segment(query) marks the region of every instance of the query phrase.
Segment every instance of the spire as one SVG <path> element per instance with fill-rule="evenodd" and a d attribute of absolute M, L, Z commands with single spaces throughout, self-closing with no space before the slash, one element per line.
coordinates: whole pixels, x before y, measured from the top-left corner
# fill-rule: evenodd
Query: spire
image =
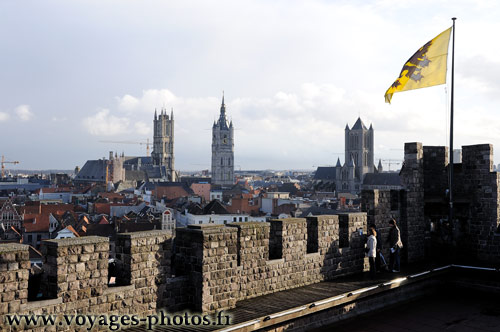
<path fill-rule="evenodd" d="M 350 130 L 347 122 L 346 125 L 345 130 Z"/>
<path fill-rule="evenodd" d="M 223 114 L 225 119 L 225 110 L 224 95 L 224 91 L 223 93 L 221 107 L 220 113 L 221 111 L 221 118 L 222 116 Z"/>
<path fill-rule="evenodd" d="M 369 130 L 373 130 L 373 127 L 371 122 L 369 129 Z"/>
<path fill-rule="evenodd" d="M 340 162 L 340 158 L 338 157 L 336 165 L 336 167 L 342 167 Z"/>
<path fill-rule="evenodd" d="M 381 161 L 381 159 L 379 159 L 378 167 L 377 168 L 379 173 L 382 173 L 383 171 L 383 167 Z"/>
<path fill-rule="evenodd" d="M 155 107 L 155 111 L 154 120 L 157 120 L 157 110 Z"/>
<path fill-rule="evenodd" d="M 223 93 L 221 106 L 220 113 L 220 117 L 218 123 L 220 127 L 220 128 L 224 128 L 227 129 L 227 121 L 225 109 L 224 96 L 224 91 Z"/>
<path fill-rule="evenodd" d="M 173 120 L 173 106 L 171 109 L 171 114 L 170 119 Z"/>
<path fill-rule="evenodd" d="M 360 117 L 359 116 L 356 122 L 352 128 L 353 130 L 357 130 L 362 129 L 367 130 L 366 126 L 365 126 Z"/>

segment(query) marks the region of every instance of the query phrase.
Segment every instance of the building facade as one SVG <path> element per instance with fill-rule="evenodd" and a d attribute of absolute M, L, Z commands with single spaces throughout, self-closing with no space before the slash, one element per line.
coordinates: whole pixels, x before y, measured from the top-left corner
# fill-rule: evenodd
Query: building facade
<path fill-rule="evenodd" d="M 2 224 L 5 229 L 12 227 L 12 226 L 18 229 L 20 229 L 24 218 L 16 209 L 11 199 L 8 199 L 1 204 L 0 213 L 0 224 Z"/>
<path fill-rule="evenodd" d="M 345 163 L 347 164 L 352 161 L 355 166 L 354 176 L 357 181 L 362 182 L 365 174 L 374 172 L 374 131 L 371 124 L 368 130 L 362 121 L 359 117 L 353 126 L 350 130 L 347 123 L 345 130 Z"/>
<path fill-rule="evenodd" d="M 234 184 L 234 144 L 233 125 L 231 120 L 228 124 L 226 114 L 226 110 L 223 95 L 219 119 L 213 124 L 212 133 L 212 165 L 211 163 L 212 177 L 211 182 L 213 185 L 230 186 Z"/>
<path fill-rule="evenodd" d="M 167 177 L 170 181 L 175 181 L 174 160 L 174 125 L 173 110 L 171 111 L 170 118 L 165 109 L 161 109 L 159 117 L 155 109 L 154 124 L 153 150 L 151 154 L 154 166 L 162 166 L 166 167 Z"/>
<path fill-rule="evenodd" d="M 318 167 L 314 180 L 316 184 L 320 183 L 326 188 L 330 189 L 333 187 L 339 193 L 349 193 L 356 194 L 361 191 L 363 180 L 366 174 L 377 172 L 374 165 L 374 130 L 371 124 L 368 129 L 364 124 L 359 117 L 351 129 L 347 123 L 345 130 L 345 160 L 343 166 L 338 158 L 335 167 Z M 382 170 L 380 164 L 380 171 Z"/>

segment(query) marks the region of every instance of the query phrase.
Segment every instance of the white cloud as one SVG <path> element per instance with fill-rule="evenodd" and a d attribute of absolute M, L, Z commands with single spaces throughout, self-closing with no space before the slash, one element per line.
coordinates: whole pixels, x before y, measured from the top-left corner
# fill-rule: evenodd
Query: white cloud
<path fill-rule="evenodd" d="M 68 120 L 67 117 L 61 117 L 53 116 L 51 119 L 52 122 L 64 122 Z"/>
<path fill-rule="evenodd" d="M 150 135 L 151 133 L 151 127 L 149 126 L 145 123 L 141 121 L 134 123 L 135 130 L 138 134 L 143 135 Z"/>
<path fill-rule="evenodd" d="M 121 98 L 118 98 L 118 104 L 119 102 L 118 108 L 125 111 L 132 111 L 136 109 L 138 104 L 139 104 L 139 100 L 136 98 L 130 95 L 126 95 Z"/>
<path fill-rule="evenodd" d="M 111 115 L 109 109 L 102 109 L 94 115 L 84 119 L 83 124 L 84 126 L 91 135 L 95 135 L 110 136 L 126 133 L 128 129 L 130 122 L 129 118 L 122 117 L 122 118 Z"/>
<path fill-rule="evenodd" d="M 367 125 L 374 122 L 376 145 L 383 151 L 399 148 L 407 141 L 420 141 L 427 145 L 447 145 L 447 97 L 440 87 L 396 94 L 391 105 L 384 104 L 383 94 L 399 73 L 406 59 L 425 43 L 451 25 L 450 12 L 457 16 L 455 131 L 456 144 L 471 144 L 479 140 L 499 144 L 497 111 L 500 63 L 494 56 L 500 52 L 500 44 L 491 39 L 500 29 L 500 5 L 496 0 L 458 1 L 426 0 L 414 2 L 396 0 L 308 1 L 242 1 L 224 1 L 216 5 L 205 1 L 159 2 L 147 7 L 135 2 L 127 2 L 117 11 L 116 6 L 103 4 L 98 10 L 83 3 L 66 2 L 63 7 L 41 6 L 26 21 L 36 43 L 24 43 L 22 28 L 8 34 L 6 42 L 28 56 L 27 60 L 8 52 L 0 55 L 4 63 L 10 63 L 3 72 L 4 81 L 0 121 L 18 119 L 11 105 L 19 105 L 18 98 L 29 94 L 38 121 L 50 121 L 67 117 L 69 122 L 88 116 L 82 124 L 93 135 L 136 135 L 132 140 L 150 138 L 154 109 L 174 107 L 175 123 L 176 167 L 188 169 L 192 163 L 210 163 L 210 131 L 213 120 L 219 116 L 220 90 L 225 89 L 229 117 L 233 118 L 236 129 L 236 152 L 242 167 L 269 168 L 277 167 L 296 168 L 319 163 L 334 163 L 337 157 L 330 154 L 343 151 L 343 130 L 347 122 L 351 127 L 359 114 Z M 90 158 L 100 146 L 90 144 L 79 135 L 73 135 L 71 126 L 59 126 L 58 130 L 46 135 L 48 141 L 54 142 L 63 135 L 73 147 L 79 144 L 89 150 L 73 152 L 79 159 L 83 152 Z M 15 3 L 0 21 L 0 27 L 7 31 L 13 18 L 27 13 L 24 5 Z M 0 140 L 7 138 L 21 126 L 32 133 L 36 122 L 9 121 L 13 125 L 0 132 Z M 68 30 L 66 20 L 56 15 L 62 10 L 78 14 L 78 21 Z M 48 74 L 40 71 L 39 58 L 47 61 L 45 68 L 60 68 Z M 94 105 L 101 105 L 111 111 L 85 112 Z M 137 11 L 142 12 L 149 20 L 137 19 Z M 62 48 L 58 40 L 68 41 Z M 30 54 L 37 55 L 37 60 L 29 59 Z M 49 149 L 61 150 L 62 144 Z M 68 162 L 66 157 L 55 162 Z M 96 38 L 87 38 L 90 31 Z M 117 96 L 114 104 L 108 99 Z"/>
<path fill-rule="evenodd" d="M 10 116 L 9 115 L 9 114 L 4 112 L 0 112 L 0 122 L 4 122 L 8 120 Z"/>
<path fill-rule="evenodd" d="M 130 113 L 137 112 L 148 112 L 152 114 L 156 108 L 158 111 L 163 107 L 168 107 L 168 105 L 174 105 L 178 103 L 177 99 L 171 91 L 167 89 L 150 89 L 148 90 L 144 90 L 141 97 L 135 97 L 128 94 L 122 97 L 117 97 L 118 107 L 119 110 Z"/>
<path fill-rule="evenodd" d="M 21 105 L 17 107 L 16 106 L 15 112 L 21 121 L 28 121 L 32 119 L 34 115 L 30 110 L 30 106 L 28 105 Z"/>

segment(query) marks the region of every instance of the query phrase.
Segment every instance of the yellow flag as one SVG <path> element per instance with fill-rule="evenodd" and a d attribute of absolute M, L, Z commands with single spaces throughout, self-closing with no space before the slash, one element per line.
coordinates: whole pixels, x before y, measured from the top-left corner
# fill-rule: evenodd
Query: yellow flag
<path fill-rule="evenodd" d="M 446 83 L 447 59 L 448 48 L 451 30 L 452 28 L 450 27 L 420 48 L 405 64 L 402 69 L 400 75 L 385 93 L 385 101 L 390 104 L 393 94 L 397 92 L 427 87 Z"/>

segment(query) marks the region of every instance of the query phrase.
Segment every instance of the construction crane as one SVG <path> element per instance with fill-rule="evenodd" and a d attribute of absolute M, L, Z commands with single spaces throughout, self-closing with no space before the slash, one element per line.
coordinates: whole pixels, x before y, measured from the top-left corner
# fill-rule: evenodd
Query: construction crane
<path fill-rule="evenodd" d="M 382 161 L 387 164 L 388 164 L 389 169 L 388 169 L 390 172 L 391 165 L 399 165 L 401 164 L 401 160 L 393 159 L 383 159 Z"/>
<path fill-rule="evenodd" d="M 147 152 L 147 156 L 150 156 L 150 146 L 152 146 L 154 144 L 149 142 L 149 137 L 146 142 L 136 141 L 118 141 L 102 140 L 98 142 L 104 143 L 108 143 L 127 144 L 133 144 L 146 145 Z"/>
<path fill-rule="evenodd" d="M 2 154 L 1 161 L 1 177 L 3 178 L 5 174 L 5 164 L 19 164 L 19 161 L 5 161 L 5 159 L 3 155 Z"/>

